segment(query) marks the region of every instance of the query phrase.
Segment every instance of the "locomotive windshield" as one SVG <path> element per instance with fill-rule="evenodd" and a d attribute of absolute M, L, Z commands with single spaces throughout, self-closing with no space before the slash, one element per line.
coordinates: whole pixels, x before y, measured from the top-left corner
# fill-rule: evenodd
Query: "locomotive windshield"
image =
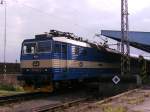
<path fill-rule="evenodd" d="M 24 43 L 23 46 L 23 54 L 34 54 L 35 53 L 36 43 Z"/>
<path fill-rule="evenodd" d="M 51 41 L 40 41 L 38 42 L 26 42 L 24 43 L 22 49 L 23 47 L 22 52 L 24 54 L 29 54 L 40 53 L 51 52 Z"/>

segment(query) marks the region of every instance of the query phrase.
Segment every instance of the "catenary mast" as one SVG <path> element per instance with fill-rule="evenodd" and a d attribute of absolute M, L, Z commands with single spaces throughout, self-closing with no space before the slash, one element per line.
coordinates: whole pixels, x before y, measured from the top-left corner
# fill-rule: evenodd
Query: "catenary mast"
<path fill-rule="evenodd" d="M 128 15 L 129 15 L 128 10 L 128 0 L 121 0 L 121 37 L 122 35 L 121 40 L 121 55 L 122 53 L 121 60 L 121 74 L 122 76 L 127 75 L 131 74 L 130 73 L 130 50 L 129 39 L 128 34 L 129 30 Z"/>

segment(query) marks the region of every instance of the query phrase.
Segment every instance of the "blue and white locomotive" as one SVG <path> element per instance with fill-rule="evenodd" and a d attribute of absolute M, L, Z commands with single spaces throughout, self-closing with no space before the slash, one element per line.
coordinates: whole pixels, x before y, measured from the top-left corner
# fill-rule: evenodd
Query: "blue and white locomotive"
<path fill-rule="evenodd" d="M 54 30 L 51 30 L 50 32 L 46 34 L 37 35 L 36 34 L 35 39 L 27 39 L 23 41 L 22 46 L 20 62 L 21 62 L 21 67 L 22 75 L 20 79 L 24 81 L 25 85 L 24 87 L 27 89 L 32 88 L 34 91 L 38 88 L 44 91 L 45 90 L 53 91 L 53 90 L 55 83 L 60 84 L 58 83 L 67 82 L 92 79 L 100 77 L 104 75 L 107 76 L 111 76 L 120 73 L 120 62 L 119 64 L 120 57 L 116 54 L 118 53 L 111 52 L 111 49 L 98 45 L 90 43 L 74 36 L 72 33 L 62 32 Z"/>

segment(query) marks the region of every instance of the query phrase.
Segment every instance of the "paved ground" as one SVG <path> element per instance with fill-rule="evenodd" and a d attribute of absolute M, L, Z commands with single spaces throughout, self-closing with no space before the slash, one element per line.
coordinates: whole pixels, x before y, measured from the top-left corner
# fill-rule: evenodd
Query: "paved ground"
<path fill-rule="evenodd" d="M 145 101 L 143 104 L 139 105 L 133 107 L 132 110 L 137 111 L 146 112 L 150 112 L 150 99 L 149 101 Z"/>
<path fill-rule="evenodd" d="M 150 112 L 150 89 L 138 89 L 138 90 L 122 96 L 106 102 L 104 103 L 97 102 L 93 104 L 88 105 L 88 106 L 84 104 L 82 106 L 82 104 L 75 107 L 70 108 L 65 110 L 65 112 Z"/>

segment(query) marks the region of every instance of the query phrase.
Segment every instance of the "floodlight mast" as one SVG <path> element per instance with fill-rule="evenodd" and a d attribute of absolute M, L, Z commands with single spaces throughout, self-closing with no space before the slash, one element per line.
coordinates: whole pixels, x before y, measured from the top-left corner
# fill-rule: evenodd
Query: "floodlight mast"
<path fill-rule="evenodd" d="M 121 0 L 121 55 L 122 53 L 121 60 L 121 75 L 123 76 L 128 74 L 129 76 L 130 72 L 130 47 L 128 34 L 129 30 L 128 15 L 129 15 L 128 12 L 128 0 Z"/>
<path fill-rule="evenodd" d="M 4 75 L 5 75 L 7 70 L 6 67 L 6 45 L 7 41 L 6 43 L 7 39 L 6 38 L 7 34 L 6 36 L 7 30 L 7 16 L 6 11 L 7 13 L 7 7 L 6 0 L 1 0 L 0 4 L 3 5 L 4 5 L 5 10 L 4 14 L 5 12 L 4 17 L 4 58 L 3 56 L 4 60 Z"/>

